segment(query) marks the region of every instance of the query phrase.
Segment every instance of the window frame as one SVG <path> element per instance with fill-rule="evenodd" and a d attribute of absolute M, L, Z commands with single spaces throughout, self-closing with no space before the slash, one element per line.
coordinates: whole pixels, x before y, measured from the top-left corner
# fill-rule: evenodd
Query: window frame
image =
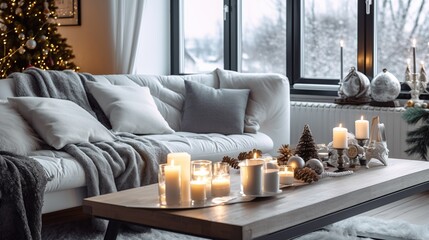
<path fill-rule="evenodd" d="M 301 0 L 286 0 L 286 24 L 287 28 L 286 51 L 286 75 L 290 81 L 291 89 L 291 94 L 315 95 L 328 96 L 337 96 L 337 91 L 316 89 L 297 89 L 293 88 L 293 84 L 310 85 L 326 85 L 337 86 L 339 81 L 335 81 L 336 79 L 327 79 L 307 78 L 301 77 L 301 13 L 302 4 Z M 376 37 L 374 33 L 375 25 L 375 13 L 377 0 L 374 0 L 370 6 L 370 13 L 366 15 L 366 2 L 362 0 L 357 0 L 357 13 L 358 17 L 357 22 L 357 70 L 363 73 L 371 80 L 375 75 Z M 239 46 L 240 36 L 238 31 L 240 30 L 238 17 L 240 14 L 240 0 L 224 0 L 224 5 L 229 6 L 229 11 L 224 22 L 224 69 L 237 71 L 239 70 L 240 52 Z M 171 20 L 171 74 L 178 75 L 187 73 L 180 72 L 181 68 L 181 31 L 181 17 L 183 0 L 170 0 Z M 406 92 L 410 89 L 403 83 L 401 95 L 397 98 L 408 98 L 409 94 Z M 421 98 L 427 99 L 427 94 L 422 94 Z"/>

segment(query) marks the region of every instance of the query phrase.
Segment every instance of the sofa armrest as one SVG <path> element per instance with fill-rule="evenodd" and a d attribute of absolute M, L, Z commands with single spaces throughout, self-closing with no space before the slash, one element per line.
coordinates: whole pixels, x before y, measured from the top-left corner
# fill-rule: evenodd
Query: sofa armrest
<path fill-rule="evenodd" d="M 245 132 L 254 132 L 259 131 L 264 133 L 271 137 L 274 143 L 274 149 L 270 152 L 273 156 L 277 156 L 277 150 L 281 144 L 290 144 L 290 88 L 288 79 L 284 76 L 279 74 L 263 73 L 253 74 L 255 73 L 241 73 L 219 69 L 217 69 L 221 88 L 251 89 L 246 113 L 245 128 Z"/>

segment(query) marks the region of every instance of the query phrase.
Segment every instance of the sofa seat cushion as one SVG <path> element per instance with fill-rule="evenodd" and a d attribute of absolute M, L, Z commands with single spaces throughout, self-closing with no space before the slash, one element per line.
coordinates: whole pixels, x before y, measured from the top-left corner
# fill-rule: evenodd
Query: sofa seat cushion
<path fill-rule="evenodd" d="M 40 163 L 44 168 L 49 179 L 46 187 L 45 192 L 51 192 L 58 191 L 86 186 L 84 169 L 72 156 L 65 152 L 60 151 L 42 150 L 38 150 L 40 151 L 35 151 L 30 154 L 30 157 L 34 159 Z"/>
<path fill-rule="evenodd" d="M 193 160 L 200 159 L 205 159 L 215 161 L 221 161 L 224 156 L 237 156 L 239 152 L 249 151 L 255 148 L 265 152 L 271 151 L 273 144 L 272 140 L 266 135 L 262 133 L 252 134 L 248 133 L 236 135 L 225 135 L 212 133 L 208 134 L 198 134 L 186 132 L 178 132 L 171 134 L 149 135 L 140 136 L 144 138 L 150 138 L 159 141 L 167 147 L 170 152 L 186 152 L 190 153 Z M 65 152 L 53 150 L 39 150 L 31 153 L 30 156 L 40 163 L 44 168 L 50 180 L 48 181 L 45 192 L 54 192 L 86 186 L 84 169 L 72 156 Z"/>
<path fill-rule="evenodd" d="M 273 142 L 270 137 L 265 134 L 260 132 L 252 134 L 250 133 L 227 135 L 214 133 L 204 134 L 199 134 L 187 132 L 176 132 L 172 134 L 156 135 L 146 135 L 141 137 L 154 139 L 160 141 L 172 152 L 186 152 L 190 153 L 193 160 L 198 159 L 203 159 L 215 161 L 221 161 L 224 156 L 237 156 L 239 152 L 249 151 L 255 148 L 260 150 L 263 152 L 268 152 L 272 150 L 273 146 Z"/>

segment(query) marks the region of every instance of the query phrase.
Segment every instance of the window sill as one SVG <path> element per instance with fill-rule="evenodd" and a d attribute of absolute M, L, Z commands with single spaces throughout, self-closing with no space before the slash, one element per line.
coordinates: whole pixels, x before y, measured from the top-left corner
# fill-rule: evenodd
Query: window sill
<path fill-rule="evenodd" d="M 325 86 L 318 84 L 294 84 L 291 88 L 291 101 L 314 102 L 328 102 L 333 103 L 335 98 L 338 97 L 338 89 L 339 85 L 325 85 Z M 405 104 L 407 100 L 411 98 L 408 90 L 402 90 L 400 94 L 397 99 L 401 104 Z M 429 93 L 425 93 L 420 95 L 420 99 L 425 100 L 423 101 L 429 102 Z"/>

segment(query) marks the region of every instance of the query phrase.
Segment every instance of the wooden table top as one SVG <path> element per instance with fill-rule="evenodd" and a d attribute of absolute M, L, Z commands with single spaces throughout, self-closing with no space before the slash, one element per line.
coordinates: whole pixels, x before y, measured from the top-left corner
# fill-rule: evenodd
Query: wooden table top
<path fill-rule="evenodd" d="M 377 161 L 373 161 L 370 169 L 360 168 L 351 175 L 339 177 L 327 177 L 308 185 L 283 188 L 283 192 L 275 197 L 254 199 L 254 201 L 206 208 L 185 210 L 146 209 L 125 207 L 144 201 L 156 201 L 158 197 L 157 184 L 84 199 L 84 207 L 85 211 L 95 216 L 110 219 L 141 224 L 157 228 L 211 238 L 228 239 L 251 239 L 263 236 L 307 222 L 324 216 L 328 214 L 343 210 L 364 202 L 381 197 L 410 187 L 429 182 L 429 163 L 424 161 L 389 159 L 387 167 L 382 165 Z M 232 191 L 239 191 L 239 173 L 232 173 Z"/>

